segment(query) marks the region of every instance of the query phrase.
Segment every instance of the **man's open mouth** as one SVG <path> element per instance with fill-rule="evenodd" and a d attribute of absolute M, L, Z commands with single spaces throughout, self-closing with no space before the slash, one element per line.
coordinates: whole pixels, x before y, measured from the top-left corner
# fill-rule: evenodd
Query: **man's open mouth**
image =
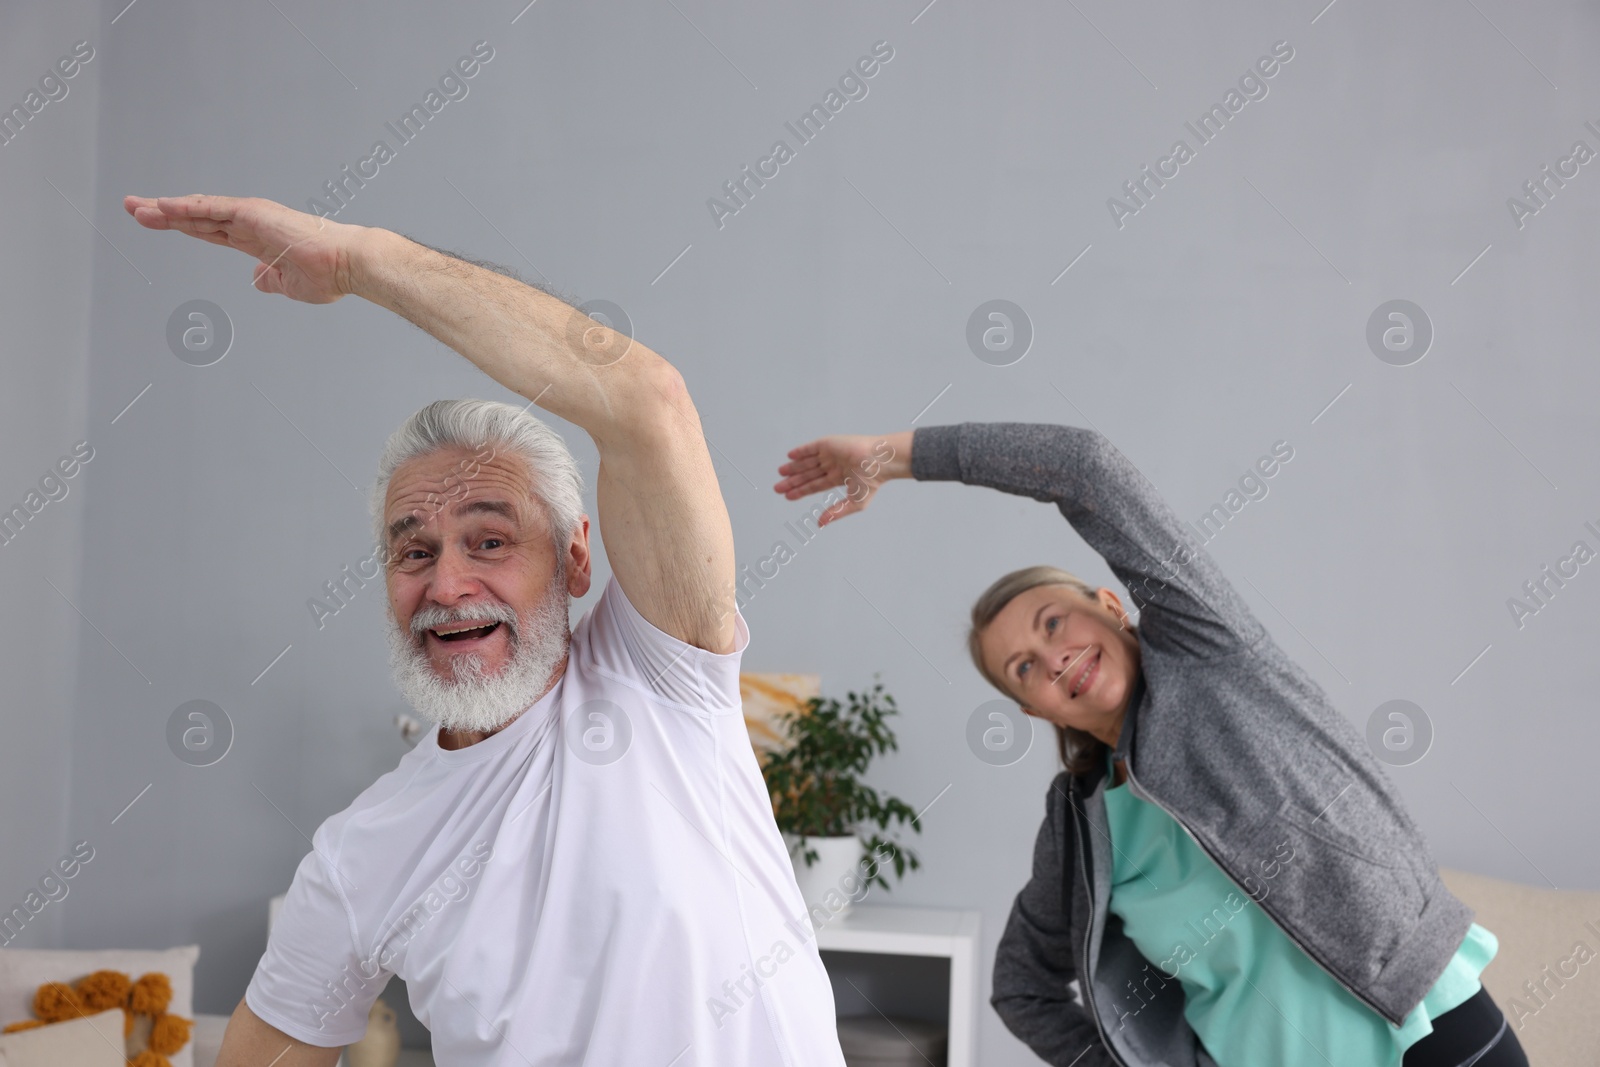
<path fill-rule="evenodd" d="M 502 625 L 499 621 L 485 624 L 457 623 L 427 630 L 427 633 L 440 641 L 449 643 L 470 642 L 487 638 Z"/>

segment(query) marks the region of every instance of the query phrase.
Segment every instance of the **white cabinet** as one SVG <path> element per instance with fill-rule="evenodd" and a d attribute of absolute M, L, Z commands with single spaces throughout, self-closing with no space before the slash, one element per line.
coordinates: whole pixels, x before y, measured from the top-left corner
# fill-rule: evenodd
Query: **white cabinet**
<path fill-rule="evenodd" d="M 948 1067 L 974 1067 L 977 996 L 977 958 L 981 912 L 975 911 L 857 904 L 816 929 L 817 945 L 837 987 L 842 978 L 855 987 L 847 974 L 853 961 L 844 955 L 830 957 L 830 953 L 854 953 L 903 958 L 914 966 L 916 957 L 945 960 L 948 976 L 943 985 L 943 1004 L 930 1004 L 917 1013 L 932 1019 L 944 1014 L 948 1029 Z"/>

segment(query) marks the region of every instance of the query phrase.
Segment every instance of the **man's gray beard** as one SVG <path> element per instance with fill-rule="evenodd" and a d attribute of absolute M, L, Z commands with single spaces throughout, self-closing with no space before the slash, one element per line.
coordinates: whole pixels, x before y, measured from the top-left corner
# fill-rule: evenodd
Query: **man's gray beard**
<path fill-rule="evenodd" d="M 411 635 L 408 639 L 389 610 L 386 626 L 390 664 L 396 687 L 421 717 L 453 732 L 491 732 L 500 729 L 537 700 L 550 685 L 552 672 L 569 650 L 570 636 L 565 573 L 558 573 L 552 580 L 542 601 L 521 618 L 505 603 L 477 603 L 461 609 L 420 609 L 413 614 Z M 487 675 L 481 654 L 476 652 L 453 655 L 450 659 L 453 682 L 442 679 L 435 671 L 422 644 L 425 630 L 455 620 L 498 619 L 508 627 L 512 656 L 497 673 Z"/>

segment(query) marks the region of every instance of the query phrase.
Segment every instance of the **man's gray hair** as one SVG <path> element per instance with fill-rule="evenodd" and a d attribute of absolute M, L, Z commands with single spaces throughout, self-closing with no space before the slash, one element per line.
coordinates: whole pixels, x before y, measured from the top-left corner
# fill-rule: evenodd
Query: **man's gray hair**
<path fill-rule="evenodd" d="M 406 462 L 448 447 L 461 447 L 473 453 L 446 486 L 441 508 L 452 494 L 459 494 L 477 471 L 477 465 L 495 456 L 511 455 L 520 458 L 531 473 L 530 496 L 543 504 L 559 559 L 583 513 L 581 470 L 559 434 L 525 409 L 501 402 L 472 398 L 434 401 L 412 414 L 388 439 L 379 458 L 377 479 L 368 497 L 376 542 L 386 552 L 388 546 L 383 509 L 393 472 Z"/>

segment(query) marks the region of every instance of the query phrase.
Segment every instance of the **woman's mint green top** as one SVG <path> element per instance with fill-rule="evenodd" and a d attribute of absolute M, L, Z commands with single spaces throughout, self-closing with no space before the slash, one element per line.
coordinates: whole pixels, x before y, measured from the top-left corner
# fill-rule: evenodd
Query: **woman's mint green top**
<path fill-rule="evenodd" d="M 1471 998 L 1481 986 L 1479 975 L 1499 950 L 1496 936 L 1475 922 L 1437 982 L 1397 1028 L 1353 995 L 1304 953 L 1160 806 L 1135 796 L 1125 784 L 1104 790 L 1113 847 L 1111 910 L 1123 920 L 1125 934 L 1165 977 L 1176 973 L 1186 996 L 1185 1017 L 1219 1067 L 1280 1067 L 1286 1063 L 1348 1064 L 1399 1067 L 1406 1049 L 1433 1030 L 1430 1020 Z M 1309 1041 L 1322 1055 L 1304 1048 Z"/>

